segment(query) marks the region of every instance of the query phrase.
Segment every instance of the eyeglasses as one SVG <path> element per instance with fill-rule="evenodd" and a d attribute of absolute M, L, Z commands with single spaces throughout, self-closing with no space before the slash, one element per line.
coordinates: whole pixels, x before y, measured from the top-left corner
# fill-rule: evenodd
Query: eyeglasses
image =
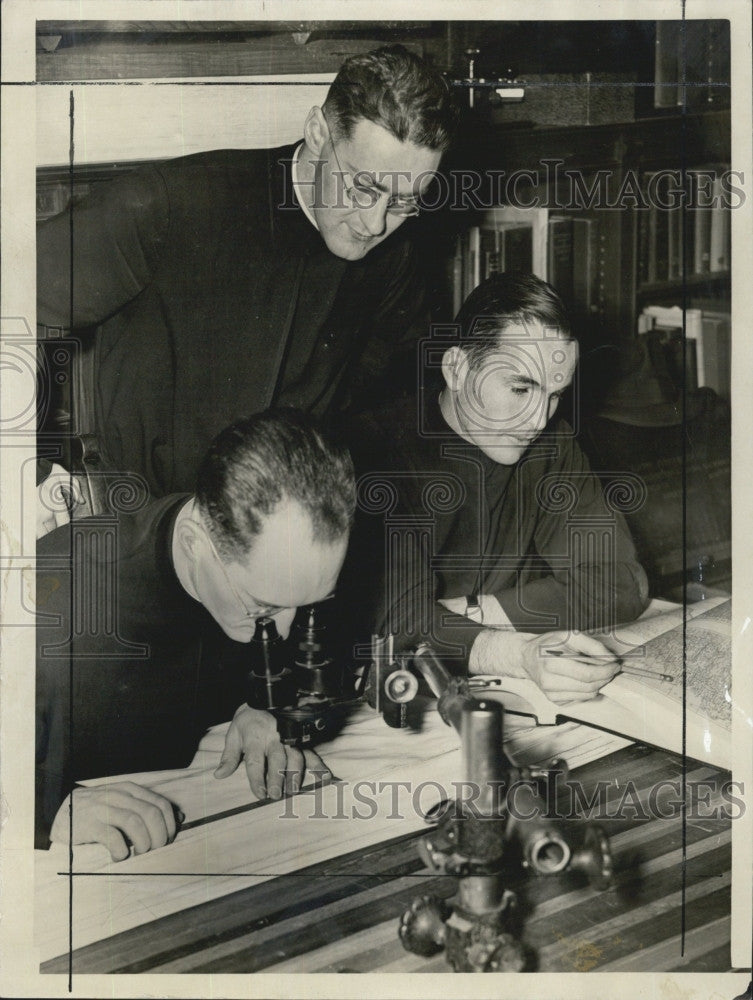
<path fill-rule="evenodd" d="M 232 581 L 226 567 L 215 546 L 208 528 L 202 523 L 205 534 L 214 557 L 221 569 L 229 589 L 242 611 L 244 617 L 251 620 L 274 615 L 286 609 L 280 606 L 265 604 L 258 604 L 253 611 L 249 610 Z"/>
<path fill-rule="evenodd" d="M 337 152 L 332 131 L 325 116 L 323 116 L 329 132 L 332 149 L 339 173 L 342 178 L 344 192 L 351 204 L 360 209 L 371 209 L 388 193 L 376 185 L 373 175 L 366 171 L 357 171 L 353 176 L 353 185 L 346 183 L 347 172 L 343 170 Z M 385 206 L 388 214 L 405 218 L 418 216 L 420 212 L 420 206 L 414 198 L 397 195 L 390 195 Z"/>

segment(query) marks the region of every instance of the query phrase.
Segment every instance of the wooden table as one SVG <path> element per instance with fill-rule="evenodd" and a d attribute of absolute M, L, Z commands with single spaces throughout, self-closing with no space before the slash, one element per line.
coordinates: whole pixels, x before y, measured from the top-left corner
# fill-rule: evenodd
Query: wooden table
<path fill-rule="evenodd" d="M 446 898 L 455 892 L 455 878 L 429 873 L 420 861 L 415 845 L 425 827 L 419 821 L 384 824 L 375 843 L 358 844 L 336 819 L 314 821 L 299 816 L 299 837 L 316 836 L 329 846 L 328 857 L 304 865 L 261 869 L 229 865 L 227 873 L 209 863 L 205 872 L 198 872 L 201 901 L 186 888 L 187 868 L 171 868 L 169 858 L 178 858 L 180 841 L 142 858 L 138 876 L 129 862 L 74 876 L 74 898 L 84 882 L 104 877 L 117 906 L 118 892 L 125 883 L 131 892 L 153 893 L 157 917 L 115 933 L 89 932 L 90 944 L 49 952 L 39 968 L 43 973 L 264 972 L 448 972 L 444 955 L 424 959 L 404 951 L 397 934 L 398 918 L 414 897 L 427 892 Z M 581 767 L 574 775 L 589 796 L 601 780 L 609 815 L 614 816 L 632 781 L 633 793 L 622 817 L 600 820 L 609 835 L 615 862 L 615 886 L 604 892 L 594 891 L 577 872 L 541 878 L 517 868 L 510 871 L 509 886 L 518 894 L 530 969 L 550 972 L 623 971 L 725 971 L 730 969 L 730 819 L 705 815 L 724 803 L 719 790 L 728 773 L 686 759 L 686 781 L 713 783 L 709 799 L 695 818 L 691 809 L 684 825 L 678 808 L 670 818 L 635 816 L 648 806 L 650 792 L 660 782 L 682 778 L 682 759 L 665 752 L 632 745 Z M 246 804 L 195 820 L 185 842 L 202 834 L 207 845 L 215 842 L 230 825 L 250 820 L 248 853 L 275 858 L 275 840 L 292 830 L 278 818 L 281 805 Z M 455 733 L 433 725 L 426 749 L 428 763 L 423 770 L 404 748 L 417 745 L 400 732 L 382 734 L 387 748 L 415 776 L 453 774 L 458 756 Z M 186 899 L 175 911 L 159 915 L 158 898 L 173 893 Z M 380 720 L 365 721 L 366 728 L 382 725 Z M 286 851 L 280 839 L 279 858 Z"/>

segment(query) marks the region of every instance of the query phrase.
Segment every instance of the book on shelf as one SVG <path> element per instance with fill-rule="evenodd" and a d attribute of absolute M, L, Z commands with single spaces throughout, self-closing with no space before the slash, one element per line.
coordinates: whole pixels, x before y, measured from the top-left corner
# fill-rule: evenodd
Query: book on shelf
<path fill-rule="evenodd" d="M 683 322 L 683 310 L 679 307 L 647 306 L 639 317 L 638 326 L 639 334 L 657 337 L 662 347 L 668 371 L 678 389 L 684 383 L 685 389 L 694 390 L 703 384 L 704 360 L 701 311 L 697 309 L 685 309 Z M 686 341 L 683 344 L 683 328 Z"/>
<path fill-rule="evenodd" d="M 658 216 L 656 208 L 652 206 L 649 212 L 648 223 L 647 262 L 646 270 L 647 274 L 647 281 L 650 283 L 656 283 L 658 279 L 657 268 L 657 236 Z"/>
<path fill-rule="evenodd" d="M 692 267 L 693 273 L 702 274 L 724 272 L 730 269 L 731 249 L 731 227 L 730 208 L 726 201 L 722 175 L 729 167 L 723 163 L 702 168 L 689 172 L 692 210 L 687 213 L 691 221 L 693 249 Z"/>
<path fill-rule="evenodd" d="M 636 277 L 639 285 L 679 281 L 683 278 L 683 264 L 687 275 L 702 275 L 727 271 L 730 267 L 730 210 L 725 201 L 725 191 L 721 175 L 726 168 L 723 164 L 688 171 L 684 182 L 685 201 L 680 200 L 680 191 L 675 189 L 676 180 L 669 171 L 648 171 L 643 176 L 642 184 L 648 207 L 638 210 L 636 245 Z"/>
<path fill-rule="evenodd" d="M 605 292 L 604 240 L 598 218 L 575 213 L 550 215 L 546 209 L 526 209 L 500 206 L 486 212 L 478 225 L 473 225 L 458 236 L 451 268 L 453 295 L 453 307 L 456 314 L 465 299 L 478 284 L 494 273 L 516 271 L 531 272 L 550 282 L 565 299 L 583 315 L 599 312 L 603 307 Z"/>
<path fill-rule="evenodd" d="M 700 384 L 710 387 L 721 397 L 729 400 L 731 391 L 731 322 L 729 313 L 702 310 L 702 335 L 704 366 Z"/>
<path fill-rule="evenodd" d="M 672 210 L 667 213 L 667 278 L 671 281 L 676 281 L 682 277 L 683 239 L 683 214 L 681 210 Z"/>
<path fill-rule="evenodd" d="M 480 228 L 480 279 L 484 280 L 494 273 L 516 270 L 531 272 L 533 265 L 533 238 L 532 227 L 519 223 L 502 223 L 495 228 L 485 227 Z"/>
<path fill-rule="evenodd" d="M 464 258 L 463 239 L 462 233 L 457 235 L 455 242 L 455 246 L 454 253 L 450 262 L 450 270 L 449 274 L 450 282 L 450 287 L 452 291 L 452 316 L 456 316 L 462 304 L 463 298 L 463 262 Z"/>
<path fill-rule="evenodd" d="M 696 236 L 696 212 L 690 209 L 678 212 L 681 247 L 681 266 L 684 259 L 685 275 L 694 274 L 694 259 Z M 688 177 L 687 189 L 690 190 L 690 178 Z M 682 278 L 682 271 L 676 278 Z"/>
<path fill-rule="evenodd" d="M 456 315 L 463 302 L 480 281 L 480 231 L 478 226 L 473 226 L 457 235 L 452 266 L 453 311 Z"/>
<path fill-rule="evenodd" d="M 716 174 L 712 186 L 714 205 L 711 210 L 709 240 L 709 272 L 727 271 L 730 267 L 730 209 L 723 205 L 723 190 L 720 175 Z"/>
<path fill-rule="evenodd" d="M 528 272 L 533 271 L 533 232 L 532 227 L 518 224 L 512 224 L 503 227 L 499 230 L 500 248 L 500 270 L 522 270 Z"/>
<path fill-rule="evenodd" d="M 465 270 L 465 277 L 464 298 L 467 298 L 471 291 L 477 287 L 481 280 L 480 273 L 480 226 L 472 226 L 468 231 L 468 239 L 467 266 Z"/>
<path fill-rule="evenodd" d="M 511 206 L 498 206 L 487 211 L 483 218 L 483 227 L 496 232 L 498 237 L 497 250 L 500 254 L 498 270 L 528 270 L 545 280 L 547 276 L 547 230 L 548 210 L 537 208 L 522 208 Z"/>
<path fill-rule="evenodd" d="M 703 762 L 728 769 L 732 767 L 731 710 L 731 605 L 728 597 L 719 596 L 682 607 L 654 601 L 645 615 L 630 625 L 618 627 L 611 635 L 597 637 L 619 657 L 624 668 L 594 699 L 560 705 L 553 703 L 532 680 L 496 676 L 495 688 L 507 711 L 535 716 L 540 725 L 552 725 L 569 718 L 637 741 L 687 755 Z M 683 733 L 683 700 L 686 714 Z"/>
<path fill-rule="evenodd" d="M 486 227 L 480 227 L 480 280 L 485 280 L 491 274 L 503 269 L 500 265 L 499 242 L 499 235 L 496 230 Z"/>
<path fill-rule="evenodd" d="M 729 313 L 696 308 L 689 308 L 684 311 L 684 329 L 686 341 L 684 349 L 682 341 L 683 329 L 683 311 L 680 306 L 668 307 L 650 305 L 645 307 L 638 320 L 638 334 L 643 335 L 651 334 L 660 337 L 670 373 L 679 387 L 685 357 L 685 389 L 708 387 L 724 398 L 730 399 L 731 362 L 731 330 Z"/>
<path fill-rule="evenodd" d="M 548 226 L 548 243 L 547 252 L 548 274 L 547 279 L 572 307 L 578 319 L 600 312 L 603 308 L 605 283 L 604 243 L 598 218 L 579 213 L 550 215 Z"/>
<path fill-rule="evenodd" d="M 704 274 L 710 272 L 712 209 L 707 207 L 695 207 L 693 213 L 695 222 L 694 233 L 693 274 Z"/>
<path fill-rule="evenodd" d="M 548 251 L 547 255 L 548 281 L 566 301 L 572 301 L 574 268 L 573 223 L 573 216 L 561 215 L 551 215 L 548 222 Z"/>
<path fill-rule="evenodd" d="M 648 210 L 642 210 L 638 212 L 638 228 L 636 254 L 636 281 L 639 286 L 649 282 L 649 236 L 650 214 Z"/>
<path fill-rule="evenodd" d="M 484 280 L 494 273 L 517 270 L 531 272 L 546 279 L 546 209 L 522 209 L 505 206 L 500 206 L 486 212 L 478 225 L 473 225 L 457 236 L 451 268 L 453 307 L 455 314 L 469 294 Z"/>
<path fill-rule="evenodd" d="M 572 295 L 574 306 L 584 313 L 596 313 L 602 309 L 604 296 L 604 244 L 600 233 L 597 219 L 588 217 L 574 216 L 573 221 L 573 278 Z"/>
<path fill-rule="evenodd" d="M 679 264 L 676 260 L 680 251 L 680 208 L 666 207 L 672 204 L 669 198 L 671 179 L 667 171 L 650 171 L 643 175 L 643 189 L 649 206 L 639 210 L 638 260 L 638 282 L 653 283 L 667 281 L 671 276 L 671 270 L 675 265 L 679 277 Z"/>
<path fill-rule="evenodd" d="M 652 217 L 654 224 L 654 242 L 652 248 L 654 276 L 654 280 L 658 282 L 669 280 L 669 224 L 670 216 L 678 210 L 666 208 L 670 184 L 667 172 L 661 172 L 657 178 L 656 191 L 657 204 L 651 207 Z"/>

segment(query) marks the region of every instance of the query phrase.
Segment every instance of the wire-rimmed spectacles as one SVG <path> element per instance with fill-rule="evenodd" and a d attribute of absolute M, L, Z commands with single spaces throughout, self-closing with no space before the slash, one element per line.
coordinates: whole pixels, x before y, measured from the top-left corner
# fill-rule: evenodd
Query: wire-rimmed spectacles
<path fill-rule="evenodd" d="M 269 604 L 258 604 L 253 611 L 250 610 L 233 583 L 225 565 L 213 541 L 208 528 L 203 524 L 204 531 L 215 559 L 219 565 L 229 589 L 246 619 L 255 620 L 262 617 L 273 616 L 286 608 Z"/>
<path fill-rule="evenodd" d="M 390 214 L 404 218 L 415 217 L 420 214 L 421 206 L 413 196 L 391 195 L 377 186 L 374 175 L 368 171 L 362 170 L 352 173 L 353 183 L 348 185 L 346 178 L 352 176 L 342 168 L 337 151 L 332 131 L 325 115 L 324 117 L 328 130 L 333 153 L 338 170 L 343 182 L 343 189 L 346 196 L 353 206 L 362 210 L 372 208 L 383 198 L 387 195 L 386 211 Z"/>

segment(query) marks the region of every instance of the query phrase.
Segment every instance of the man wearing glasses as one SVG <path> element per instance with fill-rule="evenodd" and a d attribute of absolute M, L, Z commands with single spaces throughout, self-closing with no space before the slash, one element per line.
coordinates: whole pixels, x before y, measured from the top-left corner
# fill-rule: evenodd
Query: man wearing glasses
<path fill-rule="evenodd" d="M 246 705 L 244 680 L 250 668 L 248 648 L 258 617 L 272 617 L 281 636 L 287 636 L 296 608 L 331 598 L 345 553 L 355 505 L 354 473 L 348 452 L 324 435 L 310 415 L 282 408 L 237 421 L 216 437 L 200 466 L 195 493 L 171 495 L 119 516 L 112 534 L 103 518 L 82 519 L 49 533 L 39 541 L 37 568 L 37 770 L 36 847 L 69 840 L 72 815 L 73 843 L 103 842 L 116 860 L 164 845 L 176 835 L 176 819 L 171 804 L 163 797 L 130 781 L 73 790 L 73 781 L 188 765 L 205 728 L 233 715 L 216 778 L 233 774 L 243 757 L 253 794 L 275 798 L 298 790 L 307 769 L 327 770 L 315 753 L 282 745 L 273 716 Z"/>
<path fill-rule="evenodd" d="M 284 404 L 329 417 L 363 408 L 394 391 L 399 377 L 409 381 L 417 340 L 426 330 L 423 282 L 407 221 L 419 214 L 420 202 L 451 140 L 457 114 L 443 78 L 418 57 L 397 45 L 347 59 L 332 85 L 323 106 L 310 109 L 300 143 L 273 150 L 222 150 L 192 155 L 125 174 L 38 228 L 38 322 L 45 326 L 81 329 L 84 348 L 76 428 L 94 438 L 100 468 L 142 475 L 154 497 L 191 489 L 198 464 L 213 435 L 240 414 Z"/>

